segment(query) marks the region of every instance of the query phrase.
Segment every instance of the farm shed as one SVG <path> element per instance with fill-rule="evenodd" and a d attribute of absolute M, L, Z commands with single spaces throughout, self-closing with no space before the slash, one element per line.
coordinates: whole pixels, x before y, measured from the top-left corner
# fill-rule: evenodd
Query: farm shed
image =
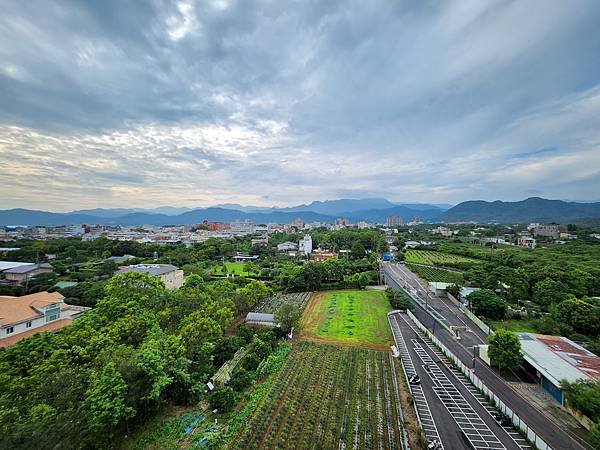
<path fill-rule="evenodd" d="M 276 325 L 274 314 L 266 313 L 261 313 L 251 312 L 247 314 L 245 321 L 247 325 L 251 325 L 260 326 L 275 327 Z"/>

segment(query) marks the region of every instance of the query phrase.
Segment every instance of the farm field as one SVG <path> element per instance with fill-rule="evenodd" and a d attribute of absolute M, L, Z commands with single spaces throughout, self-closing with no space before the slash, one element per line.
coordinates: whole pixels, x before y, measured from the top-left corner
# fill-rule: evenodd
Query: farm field
<path fill-rule="evenodd" d="M 301 337 L 303 339 L 319 342 L 362 346 L 383 349 L 387 349 L 392 342 L 390 328 L 387 321 L 387 313 L 392 309 L 383 291 L 341 290 L 315 293 L 311 298 L 303 314 Z"/>
<path fill-rule="evenodd" d="M 300 307 L 303 311 L 310 298 L 311 294 L 310 292 L 301 292 L 299 293 L 283 294 L 270 297 L 260 301 L 260 302 L 253 310 L 253 312 L 266 313 L 274 313 L 279 307 L 281 305 L 285 303 L 291 303 Z"/>
<path fill-rule="evenodd" d="M 229 274 L 233 274 L 238 276 L 257 275 L 248 272 L 244 270 L 245 263 L 227 262 L 225 265 Z M 215 269 L 215 275 L 223 275 L 223 268 L 222 264 L 220 264 L 215 266 L 214 271 Z"/>
<path fill-rule="evenodd" d="M 469 265 L 475 265 L 481 263 L 477 259 L 451 254 L 434 251 L 424 250 L 408 250 L 405 254 L 405 261 L 408 263 L 412 263 L 436 266 L 454 266 L 465 267 Z"/>
<path fill-rule="evenodd" d="M 398 383 L 401 378 L 400 367 L 388 352 L 350 347 L 342 347 L 302 342 L 294 345 L 266 394 L 253 408 L 240 429 L 228 444 L 228 448 L 236 449 L 281 448 L 300 448 L 305 449 L 328 448 L 361 449 L 365 448 L 402 449 L 402 421 L 400 417 L 400 392 Z"/>
<path fill-rule="evenodd" d="M 454 272 L 431 266 L 418 265 L 414 264 L 406 264 L 406 266 L 424 280 L 434 282 L 441 282 L 462 284 L 464 281 L 464 275 L 460 272 Z"/>

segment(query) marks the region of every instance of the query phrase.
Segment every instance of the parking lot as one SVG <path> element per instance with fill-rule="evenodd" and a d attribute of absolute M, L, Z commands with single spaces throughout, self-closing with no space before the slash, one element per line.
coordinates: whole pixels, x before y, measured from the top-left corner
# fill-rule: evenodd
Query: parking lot
<path fill-rule="evenodd" d="M 492 417 L 495 412 L 493 407 L 485 404 L 485 399 L 463 378 L 455 372 L 444 355 L 415 328 L 411 320 L 404 313 L 394 313 L 389 316 L 392 329 L 408 378 L 415 374 L 421 379 L 419 385 L 410 385 L 419 415 L 424 417 L 423 428 L 429 441 L 439 439 L 445 449 L 530 449 L 526 442 L 509 426 L 503 427 Z"/>

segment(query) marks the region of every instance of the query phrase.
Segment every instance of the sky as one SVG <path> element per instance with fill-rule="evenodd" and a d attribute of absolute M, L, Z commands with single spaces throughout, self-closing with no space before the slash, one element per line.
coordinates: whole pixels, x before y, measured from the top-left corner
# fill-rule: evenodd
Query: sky
<path fill-rule="evenodd" d="M 25 208 L 59 211 L 100 207 L 206 206 L 223 203 L 284 206 L 324 199 L 378 197 L 400 202 L 456 203 L 472 199 L 517 201 L 532 196 L 585 201 L 600 200 L 600 4 L 597 0 L 549 1 L 545 0 L 295 1 L 210 0 L 198 1 L 69 1 L 3 0 L 0 18 L 0 209 Z"/>

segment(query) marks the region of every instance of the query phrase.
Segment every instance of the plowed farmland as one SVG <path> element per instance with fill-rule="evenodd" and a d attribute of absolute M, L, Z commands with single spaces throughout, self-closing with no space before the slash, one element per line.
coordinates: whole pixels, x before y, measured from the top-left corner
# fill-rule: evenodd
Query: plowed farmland
<path fill-rule="evenodd" d="M 228 447 L 238 449 L 279 448 L 326 449 L 362 449 L 367 448 L 402 449 L 402 420 L 400 416 L 400 393 L 398 384 L 401 376 L 398 362 L 392 358 L 388 352 L 360 348 L 340 347 L 304 342 L 294 345 L 269 391 L 255 407 L 242 428 Z"/>

